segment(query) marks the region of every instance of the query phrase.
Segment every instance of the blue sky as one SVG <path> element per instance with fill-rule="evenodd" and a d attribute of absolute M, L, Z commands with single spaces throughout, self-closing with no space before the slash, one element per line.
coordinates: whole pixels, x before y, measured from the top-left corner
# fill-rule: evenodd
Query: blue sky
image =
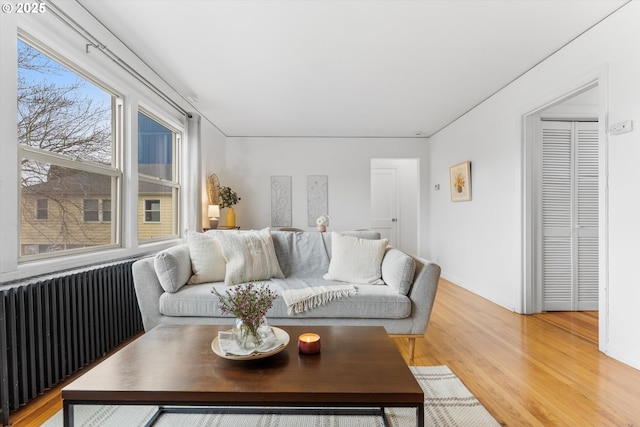
<path fill-rule="evenodd" d="M 107 92 L 67 68 L 63 65 L 51 58 L 41 53 L 36 49 L 18 39 L 18 49 L 28 47 L 39 53 L 43 63 L 45 58 L 57 65 L 59 70 L 56 74 L 50 73 L 44 74 L 36 71 L 26 70 L 22 69 L 18 70 L 20 76 L 25 77 L 28 82 L 41 82 L 45 81 L 62 86 L 66 86 L 74 82 L 79 79 L 85 83 L 81 93 L 94 100 L 99 104 L 103 104 L 110 107 L 111 101 L 111 95 Z"/>
<path fill-rule="evenodd" d="M 103 105 L 109 109 L 111 105 L 111 95 L 102 89 L 53 59 L 45 55 L 25 42 L 18 40 L 17 49 L 31 49 L 38 54 L 33 59 L 33 64 L 44 64 L 48 62 L 51 68 L 43 71 L 19 69 L 19 76 L 25 78 L 28 84 L 48 83 L 63 87 L 73 84 L 79 80 L 83 83 L 80 94 L 93 100 L 95 105 Z M 159 164 L 172 164 L 172 131 L 141 113 L 139 113 L 139 130 L 140 137 L 139 152 L 139 159 L 140 163 Z"/>

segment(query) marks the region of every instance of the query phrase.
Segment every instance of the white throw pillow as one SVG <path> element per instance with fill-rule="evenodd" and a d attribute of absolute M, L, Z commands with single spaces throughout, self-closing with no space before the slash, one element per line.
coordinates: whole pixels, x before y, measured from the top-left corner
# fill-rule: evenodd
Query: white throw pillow
<path fill-rule="evenodd" d="M 193 274 L 187 283 L 191 284 L 195 284 L 224 281 L 226 273 L 226 262 L 219 243 L 216 236 L 212 234 L 194 233 L 189 234 L 188 239 L 188 243 Z"/>
<path fill-rule="evenodd" d="M 218 237 L 226 263 L 225 285 L 234 285 L 254 281 L 285 277 L 278 262 L 270 230 L 266 228 L 259 231 L 252 231 L 244 233 L 220 233 Z"/>
<path fill-rule="evenodd" d="M 322 278 L 329 280 L 335 280 L 358 284 L 384 284 L 381 278 L 381 263 L 388 243 L 388 239 L 373 240 L 344 235 L 333 231 L 331 237 L 332 255 L 328 272 Z"/>

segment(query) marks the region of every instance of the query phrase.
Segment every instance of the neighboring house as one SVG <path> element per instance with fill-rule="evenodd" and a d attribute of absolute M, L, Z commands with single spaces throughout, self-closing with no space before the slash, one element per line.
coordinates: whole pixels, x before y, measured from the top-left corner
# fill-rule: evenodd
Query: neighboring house
<path fill-rule="evenodd" d="M 138 205 L 138 233 L 139 239 L 151 239 L 164 236 L 172 235 L 173 231 L 173 212 L 174 212 L 172 192 L 171 188 L 153 184 L 141 183 L 139 188 Z"/>
<path fill-rule="evenodd" d="M 118 180 L 81 171 L 52 166 L 47 174 L 45 182 L 26 186 L 22 189 L 23 201 L 21 212 L 20 243 L 22 256 L 49 252 L 112 244 L 116 243 L 115 225 L 112 221 L 112 193 L 116 188 Z M 138 217 L 139 239 L 147 239 L 172 234 L 172 189 L 160 185 L 141 182 L 139 192 Z"/>

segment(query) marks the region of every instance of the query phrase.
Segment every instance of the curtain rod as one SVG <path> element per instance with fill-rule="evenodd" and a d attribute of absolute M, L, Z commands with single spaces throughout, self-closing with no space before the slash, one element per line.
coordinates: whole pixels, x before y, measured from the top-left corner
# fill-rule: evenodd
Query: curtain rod
<path fill-rule="evenodd" d="M 88 42 L 85 47 L 86 53 L 90 53 L 90 48 L 94 48 L 103 54 L 128 73 L 168 103 L 175 109 L 190 119 L 192 115 L 184 109 L 170 97 L 123 60 L 106 46 L 96 37 L 83 27 L 55 4 L 52 0 L 46 0 L 47 10 L 52 12 L 56 17 Z M 173 87 L 154 71 L 155 74 L 166 84 L 171 88 L 175 90 Z M 78 3 L 84 10 L 97 20 L 82 4 Z M 46 2 L 42 0 L 38 0 L 42 3 Z"/>

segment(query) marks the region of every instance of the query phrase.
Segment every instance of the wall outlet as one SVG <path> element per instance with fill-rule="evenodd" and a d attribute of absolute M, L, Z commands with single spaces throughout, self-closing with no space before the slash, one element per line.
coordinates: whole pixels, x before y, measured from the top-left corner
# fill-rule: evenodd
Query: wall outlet
<path fill-rule="evenodd" d="M 633 121 L 629 120 L 627 121 L 621 122 L 614 124 L 609 127 L 609 134 L 612 135 L 618 135 L 633 131 Z"/>
<path fill-rule="evenodd" d="M 435 184 L 434 188 L 436 191 L 440 190 L 440 184 Z"/>

